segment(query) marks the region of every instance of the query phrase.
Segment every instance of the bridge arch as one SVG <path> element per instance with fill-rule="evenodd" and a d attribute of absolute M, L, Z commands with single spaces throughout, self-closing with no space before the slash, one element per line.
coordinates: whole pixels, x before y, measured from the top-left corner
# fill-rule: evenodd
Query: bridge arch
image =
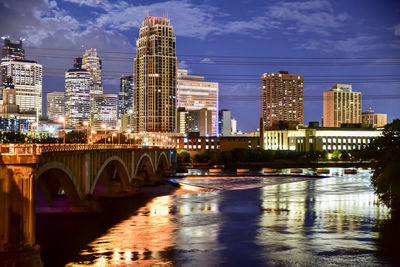
<path fill-rule="evenodd" d="M 158 156 L 157 164 L 156 169 L 156 174 L 160 176 L 162 176 L 168 170 L 170 166 L 169 162 L 168 157 L 165 152 L 166 151 L 162 151 Z"/>
<path fill-rule="evenodd" d="M 40 189 L 46 199 L 47 203 L 51 206 L 52 205 L 56 195 L 60 194 L 60 190 L 63 190 L 65 195 L 70 203 L 74 205 L 78 204 L 82 198 L 82 193 L 78 189 L 78 185 L 77 180 L 75 176 L 70 169 L 60 162 L 53 161 L 45 164 L 41 166 L 37 172 L 37 185 Z"/>
<path fill-rule="evenodd" d="M 154 179 L 155 173 L 155 167 L 153 161 L 151 157 L 148 153 L 143 153 L 139 158 L 136 165 L 134 179 L 138 180 L 142 180 L 146 182 L 149 182 Z"/>
<path fill-rule="evenodd" d="M 112 176 L 117 175 L 118 175 L 120 183 L 121 183 L 121 189 L 128 189 L 130 183 L 130 179 L 128 170 L 124 162 L 120 157 L 116 156 L 112 156 L 105 160 L 102 165 L 97 172 L 94 180 L 92 184 L 89 192 L 90 194 L 94 194 L 96 186 L 99 182 L 99 180 L 104 179 L 106 179 L 105 175 L 107 175 L 107 170 L 108 166 L 113 166 L 116 173 L 113 173 Z M 110 174 L 109 172 L 108 175 Z"/>

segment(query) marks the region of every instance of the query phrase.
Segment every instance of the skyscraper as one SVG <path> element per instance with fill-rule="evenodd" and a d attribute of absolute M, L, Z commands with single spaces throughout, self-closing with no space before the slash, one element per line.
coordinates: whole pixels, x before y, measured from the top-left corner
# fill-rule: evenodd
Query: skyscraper
<path fill-rule="evenodd" d="M 84 121 L 88 121 L 90 117 L 90 98 L 89 94 L 90 90 L 90 74 L 88 70 L 82 69 L 69 69 L 65 74 L 65 111 L 67 118 L 67 120 L 70 125 L 74 125 L 78 123 L 82 123 Z"/>
<path fill-rule="evenodd" d="M 264 119 L 265 127 L 267 128 L 271 127 L 274 121 L 295 121 L 301 124 L 304 124 L 303 105 L 304 86 L 303 88 L 304 77 L 301 75 L 290 74 L 286 71 L 280 71 L 277 73 L 266 73 L 262 75 L 261 80 L 262 90 L 261 88 L 262 98 L 262 118 Z"/>
<path fill-rule="evenodd" d="M 86 70 L 89 71 L 90 75 L 90 95 L 98 94 L 102 94 L 103 93 L 102 82 L 102 63 L 98 56 L 97 52 L 95 48 L 93 48 L 86 50 L 86 51 L 82 58 L 81 63 L 79 58 L 76 58 L 74 62 L 74 67 L 79 67 L 79 64 L 81 64 L 81 68 Z"/>
<path fill-rule="evenodd" d="M 120 79 L 120 88 L 118 96 L 118 118 L 120 119 L 122 114 L 123 115 L 128 114 L 132 114 L 133 112 L 133 108 L 134 104 L 133 104 L 134 82 L 134 78 L 133 74 L 128 76 L 122 76 Z"/>
<path fill-rule="evenodd" d="M 231 111 L 230 111 L 226 109 L 223 109 L 219 111 L 219 134 L 222 136 L 231 136 L 232 132 L 231 117 Z"/>
<path fill-rule="evenodd" d="M 42 105 L 42 66 L 35 61 L 25 60 L 25 52 L 22 46 L 23 40 L 13 40 L 3 37 L 4 43 L 2 47 L 2 56 L 0 70 L 0 103 L 3 99 L 3 95 L 2 91 L 9 82 L 13 85 L 16 92 L 16 104 L 19 105 L 20 110 L 24 112 L 36 112 L 41 115 Z"/>
<path fill-rule="evenodd" d="M 24 60 L 25 58 L 25 52 L 22 46 L 22 44 L 23 40 L 10 40 L 10 39 L 6 37 L 1 37 L 4 41 L 4 43 L 2 47 L 2 59 L 19 60 Z"/>
<path fill-rule="evenodd" d="M 211 112 L 212 127 L 207 132 L 211 131 L 211 135 L 218 135 L 218 96 L 219 84 L 215 82 L 208 82 L 204 81 L 204 76 L 199 76 L 189 75 L 187 70 L 182 69 L 178 69 L 178 80 L 177 84 L 178 92 L 178 107 L 182 107 L 189 111 L 198 110 L 205 108 Z"/>
<path fill-rule="evenodd" d="M 352 86 L 343 84 L 334 84 L 331 89 L 323 92 L 323 127 L 340 127 L 344 123 L 361 123 L 361 92 L 352 92 Z"/>
<path fill-rule="evenodd" d="M 115 127 L 117 119 L 117 94 L 100 94 L 93 96 L 92 113 L 92 120 L 91 124 L 92 128 L 97 129 L 101 129 L 101 124 L 106 124 L 108 128 Z"/>
<path fill-rule="evenodd" d="M 11 60 L 7 61 L 2 61 L 1 66 L 3 72 L 5 77 L 11 78 L 13 84 L 16 91 L 16 104 L 19 105 L 20 110 L 26 112 L 37 112 L 41 115 L 42 105 L 42 66 L 35 61 L 21 60 Z"/>
<path fill-rule="evenodd" d="M 140 30 L 139 37 L 137 41 L 136 57 L 134 61 L 136 81 L 135 86 L 135 98 L 134 102 L 135 106 L 134 110 L 136 118 L 136 131 L 165 132 L 176 132 L 176 118 L 177 70 L 176 45 L 176 40 L 173 34 L 173 29 L 168 19 L 157 17 L 145 17 Z"/>
<path fill-rule="evenodd" d="M 48 119 L 55 121 L 60 117 L 64 116 L 65 114 L 65 96 L 64 92 L 55 91 L 53 92 L 47 93 L 47 102 L 46 111 Z"/>

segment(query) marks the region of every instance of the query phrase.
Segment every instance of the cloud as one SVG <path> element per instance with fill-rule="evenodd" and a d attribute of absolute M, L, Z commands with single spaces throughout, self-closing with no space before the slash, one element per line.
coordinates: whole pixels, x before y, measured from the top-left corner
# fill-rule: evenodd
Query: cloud
<path fill-rule="evenodd" d="M 400 24 L 399 24 L 395 26 L 394 27 L 394 35 L 396 36 L 400 36 Z"/>
<path fill-rule="evenodd" d="M 216 63 L 210 58 L 204 58 L 200 60 L 201 63 L 214 64 Z"/>
<path fill-rule="evenodd" d="M 379 42 L 378 36 L 364 35 L 358 35 L 354 36 L 344 39 L 312 39 L 307 42 L 300 47 L 311 50 L 319 50 L 327 52 L 339 51 L 352 53 L 357 52 L 366 51 L 386 47 L 386 44 Z"/>
<path fill-rule="evenodd" d="M 349 19 L 349 16 L 345 13 L 336 13 L 328 1 L 320 0 L 312 0 L 314 1 L 298 2 L 281 2 L 268 8 L 266 15 L 272 20 L 278 20 L 282 22 L 285 22 L 284 27 L 294 27 L 299 32 L 312 32 L 324 35 L 329 35 L 332 30 L 338 29 L 343 26 L 343 22 Z"/>

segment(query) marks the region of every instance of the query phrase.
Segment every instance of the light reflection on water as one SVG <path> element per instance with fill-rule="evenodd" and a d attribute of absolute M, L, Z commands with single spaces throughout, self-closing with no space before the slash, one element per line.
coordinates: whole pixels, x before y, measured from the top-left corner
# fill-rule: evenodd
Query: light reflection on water
<path fill-rule="evenodd" d="M 258 188 L 243 190 L 211 192 L 172 196 L 157 197 L 140 209 L 130 217 L 111 228 L 108 232 L 91 243 L 80 254 L 78 258 L 72 265 L 77 266 L 82 265 L 147 266 L 151 265 L 166 266 L 194 266 L 245 265 L 257 266 L 274 265 L 278 266 L 341 265 L 345 264 L 370 266 L 389 264 L 383 259 L 375 256 L 376 247 L 374 241 L 378 234 L 373 230 L 374 225 L 388 215 L 388 210 L 383 206 L 379 206 L 370 186 L 370 172 L 365 170 L 353 175 L 347 175 L 337 169 L 331 169 L 337 176 L 329 178 L 301 180 L 297 183 L 291 178 L 258 178 L 250 177 L 248 181 L 224 177 L 211 179 L 214 186 L 219 183 L 219 188 L 227 184 L 230 189 L 243 189 L 250 183 L 256 184 Z M 184 182 L 204 186 L 206 182 L 202 179 L 191 179 L 187 177 Z M 288 181 L 292 183 L 277 184 L 277 180 L 281 182 Z M 270 184 L 260 188 L 260 184 Z"/>

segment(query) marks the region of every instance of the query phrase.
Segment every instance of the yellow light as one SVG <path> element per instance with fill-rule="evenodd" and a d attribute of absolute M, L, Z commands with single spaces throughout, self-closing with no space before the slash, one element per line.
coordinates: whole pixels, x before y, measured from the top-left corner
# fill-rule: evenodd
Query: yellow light
<path fill-rule="evenodd" d="M 63 123 L 65 122 L 65 118 L 63 117 L 59 117 L 58 120 L 58 122 Z"/>
<path fill-rule="evenodd" d="M 107 126 L 106 124 L 101 124 L 101 128 L 105 129 Z"/>
<path fill-rule="evenodd" d="M 85 122 L 84 120 L 83 125 L 88 126 L 89 124 L 86 120 Z"/>

